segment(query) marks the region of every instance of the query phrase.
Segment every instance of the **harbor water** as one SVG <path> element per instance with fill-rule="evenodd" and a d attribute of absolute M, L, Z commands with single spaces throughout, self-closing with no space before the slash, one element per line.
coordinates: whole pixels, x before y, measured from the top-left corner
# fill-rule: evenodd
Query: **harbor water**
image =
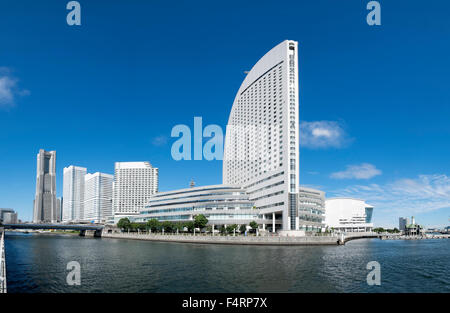
<path fill-rule="evenodd" d="M 409 240 L 390 240 L 366 239 L 350 241 L 343 246 L 252 246 L 176 243 L 104 238 L 83 238 L 75 235 L 27 234 L 7 232 L 5 240 L 8 287 L 8 293 L 49 292 L 207 292 L 450 292 L 450 239 Z M 366 267 L 371 260 L 380 263 L 381 285 L 368 285 L 367 278 L 370 271 Z M 67 278 L 69 271 L 66 264 L 74 260 L 80 264 L 80 285 L 68 285 Z"/>

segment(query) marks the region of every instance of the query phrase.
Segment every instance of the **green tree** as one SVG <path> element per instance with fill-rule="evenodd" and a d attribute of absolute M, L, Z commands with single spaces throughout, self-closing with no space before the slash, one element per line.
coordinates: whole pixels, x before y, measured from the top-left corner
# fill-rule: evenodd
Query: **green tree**
<path fill-rule="evenodd" d="M 194 227 L 194 223 L 193 221 L 189 221 L 189 222 L 184 223 L 184 227 L 186 227 L 190 233 L 191 232 L 192 232 L 195 226 Z"/>
<path fill-rule="evenodd" d="M 164 227 L 164 232 L 172 232 L 174 228 L 174 226 L 173 222 L 168 221 L 164 221 L 164 223 L 163 221 L 161 225 L 162 227 L 163 229 Z"/>
<path fill-rule="evenodd" d="M 224 234 L 226 231 L 224 224 L 223 226 L 222 224 L 219 228 L 219 232 L 222 234 Z"/>
<path fill-rule="evenodd" d="M 242 224 L 239 229 L 240 233 L 245 233 L 246 229 L 246 224 Z"/>
<path fill-rule="evenodd" d="M 374 228 L 373 231 L 379 233 L 385 232 L 385 229 L 381 227 L 377 227 L 379 228 Z"/>
<path fill-rule="evenodd" d="M 184 230 L 184 223 L 182 222 L 175 222 L 174 224 L 173 222 L 173 227 L 174 231 L 178 230 L 179 232 L 183 232 Z"/>
<path fill-rule="evenodd" d="M 229 225 L 226 227 L 226 231 L 229 233 L 234 233 L 235 228 L 237 231 L 238 225 L 234 224 L 231 225 Z"/>
<path fill-rule="evenodd" d="M 161 227 L 161 223 L 156 219 L 152 219 L 148 221 L 147 222 L 147 227 L 153 232 L 159 231 Z"/>
<path fill-rule="evenodd" d="M 207 225 L 208 221 L 208 219 L 202 214 L 198 214 L 200 215 L 196 215 L 194 219 L 194 226 L 197 228 L 202 229 Z"/>
<path fill-rule="evenodd" d="M 253 221 L 249 223 L 249 225 L 252 229 L 252 230 L 256 232 L 257 227 L 258 229 L 258 224 L 254 221 Z"/>
<path fill-rule="evenodd" d="M 117 224 L 117 227 L 124 230 L 129 230 L 131 226 L 131 223 L 129 219 L 127 218 L 122 218 L 122 220 L 121 218 Z"/>
<path fill-rule="evenodd" d="M 134 231 L 138 231 L 138 230 L 142 231 L 146 230 L 146 224 L 142 223 L 131 223 L 130 226 L 130 230 Z"/>

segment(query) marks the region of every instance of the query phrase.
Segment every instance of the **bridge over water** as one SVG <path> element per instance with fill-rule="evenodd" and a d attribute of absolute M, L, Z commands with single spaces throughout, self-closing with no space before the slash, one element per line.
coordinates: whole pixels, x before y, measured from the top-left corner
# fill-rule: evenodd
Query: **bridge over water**
<path fill-rule="evenodd" d="M 101 237 L 102 231 L 104 227 L 103 225 L 87 225 L 79 224 L 81 225 L 71 224 L 41 224 L 35 223 L 37 224 L 5 224 L 1 225 L 6 229 L 13 229 L 36 230 L 45 230 L 49 229 L 62 230 L 73 230 L 80 231 L 80 236 L 85 236 L 87 232 L 91 234 L 95 237 Z"/>
<path fill-rule="evenodd" d="M 399 237 L 400 233 L 396 234 L 390 233 L 384 232 L 386 233 L 366 232 L 346 232 L 348 233 L 343 233 L 338 236 L 339 238 L 339 244 L 344 244 L 349 241 L 352 240 L 370 238 L 380 238 L 378 239 L 387 238 L 392 238 Z"/>

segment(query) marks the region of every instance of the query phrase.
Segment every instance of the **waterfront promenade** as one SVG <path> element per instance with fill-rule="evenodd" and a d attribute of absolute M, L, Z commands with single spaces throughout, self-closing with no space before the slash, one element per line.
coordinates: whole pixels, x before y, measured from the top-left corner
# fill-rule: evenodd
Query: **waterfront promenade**
<path fill-rule="evenodd" d="M 128 239 L 152 241 L 174 242 L 187 243 L 214 244 L 256 245 L 274 245 L 278 246 L 283 245 L 289 246 L 302 245 L 342 245 L 351 240 L 364 239 L 371 239 L 376 238 L 384 240 L 397 240 L 401 239 L 405 240 L 422 239 L 442 239 L 449 238 L 449 235 L 415 237 L 407 236 L 403 236 L 396 234 L 369 232 L 362 232 L 333 234 L 310 236 L 282 236 L 269 234 L 258 236 L 226 235 L 196 234 L 198 235 L 188 234 L 174 234 L 170 233 L 166 234 L 142 233 L 117 233 L 119 232 L 109 233 L 104 231 L 101 237 L 109 238 Z"/>
<path fill-rule="evenodd" d="M 130 233 L 111 233 L 103 232 L 102 237 L 107 238 L 129 239 L 153 241 L 173 242 L 186 243 L 209 244 L 223 244 L 246 245 L 283 245 L 287 246 L 304 245 L 337 245 L 339 238 L 336 236 L 311 236 L 297 237 L 275 236 L 237 236 L 205 235 L 201 234 L 197 235 L 187 234 L 168 234 Z"/>

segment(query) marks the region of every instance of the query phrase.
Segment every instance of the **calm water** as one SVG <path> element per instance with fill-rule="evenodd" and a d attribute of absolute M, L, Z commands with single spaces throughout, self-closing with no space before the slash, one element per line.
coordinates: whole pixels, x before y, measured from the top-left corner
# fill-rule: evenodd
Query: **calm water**
<path fill-rule="evenodd" d="M 441 239 L 417 241 L 383 241 L 376 239 L 351 241 L 344 246 L 276 247 L 209 245 L 147 242 L 134 240 L 89 238 L 67 235 L 29 235 L 8 233 L 6 237 L 6 248 L 8 291 L 12 293 L 23 292 L 450 292 L 450 240 Z M 381 265 L 381 286 L 368 286 L 366 282 L 366 264 L 370 261 L 378 261 Z M 81 264 L 81 286 L 70 286 L 66 285 L 67 263 L 74 260 Z"/>

